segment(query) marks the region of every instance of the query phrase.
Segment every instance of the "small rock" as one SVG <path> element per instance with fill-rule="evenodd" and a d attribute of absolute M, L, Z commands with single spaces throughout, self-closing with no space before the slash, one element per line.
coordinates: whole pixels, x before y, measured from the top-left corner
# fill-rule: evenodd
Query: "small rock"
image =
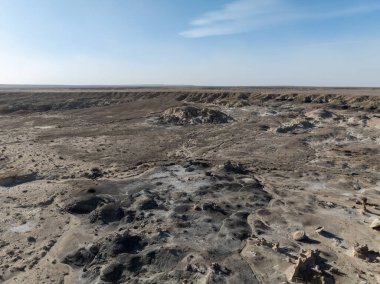
<path fill-rule="evenodd" d="M 28 236 L 27 239 L 28 242 L 31 243 L 35 243 L 36 242 L 36 238 L 31 236 Z"/>
<path fill-rule="evenodd" d="M 366 204 L 367 206 L 367 201 L 368 201 L 366 197 L 362 196 L 364 197 L 361 197 L 362 210 L 365 212 L 367 211 Z"/>
<path fill-rule="evenodd" d="M 315 232 L 319 234 L 323 233 L 324 229 L 324 227 L 320 226 L 318 227 L 316 227 Z"/>
<path fill-rule="evenodd" d="M 380 219 L 376 219 L 371 223 L 370 228 L 371 228 L 375 230 L 380 230 Z"/>
<path fill-rule="evenodd" d="M 5 241 L 1 240 L 0 241 L 0 248 L 2 248 L 9 245 L 9 243 Z"/>
<path fill-rule="evenodd" d="M 200 205 L 198 204 L 194 204 L 193 206 L 193 210 L 199 211 L 202 210 Z"/>
<path fill-rule="evenodd" d="M 279 252 L 280 250 L 280 245 L 277 241 L 276 243 L 273 243 L 272 248 L 274 251 Z"/>
<path fill-rule="evenodd" d="M 368 254 L 369 250 L 367 245 L 360 245 L 359 243 L 355 243 L 353 249 L 353 256 L 356 257 L 363 259 L 366 259 Z"/>
<path fill-rule="evenodd" d="M 299 231 L 297 231 L 292 234 L 292 236 L 293 240 L 298 241 L 303 241 L 307 239 L 307 237 L 305 231 L 301 230 Z"/>
<path fill-rule="evenodd" d="M 91 169 L 91 173 L 86 173 L 85 172 L 84 177 L 94 180 L 98 178 L 99 178 L 103 177 L 105 173 L 99 168 L 95 167 Z"/>

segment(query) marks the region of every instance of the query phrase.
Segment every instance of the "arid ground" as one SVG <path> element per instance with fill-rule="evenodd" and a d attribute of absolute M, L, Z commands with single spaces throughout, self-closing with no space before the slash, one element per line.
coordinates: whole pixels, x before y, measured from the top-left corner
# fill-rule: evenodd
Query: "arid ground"
<path fill-rule="evenodd" d="M 189 87 L 99 88 L 4 88 L 0 90 L 0 283 L 380 283 L 380 89 L 270 88 L 193 88 Z"/>

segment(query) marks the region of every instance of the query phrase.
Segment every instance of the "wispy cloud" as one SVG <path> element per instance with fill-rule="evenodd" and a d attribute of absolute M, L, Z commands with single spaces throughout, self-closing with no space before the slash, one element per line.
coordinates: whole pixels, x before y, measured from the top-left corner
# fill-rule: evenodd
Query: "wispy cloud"
<path fill-rule="evenodd" d="M 348 16 L 358 14 L 367 13 L 380 10 L 380 2 L 371 1 L 373 2 L 362 1 L 360 5 L 349 5 L 347 4 L 340 9 L 325 9 L 328 11 L 311 11 L 312 9 L 305 7 L 302 8 L 292 5 L 292 1 L 286 0 L 236 0 L 227 4 L 219 10 L 209 12 L 190 22 L 191 27 L 187 30 L 180 33 L 181 36 L 192 38 L 233 34 L 251 31 L 257 29 L 270 25 L 274 25 L 286 22 L 304 20 L 309 19 L 309 20 L 325 18 L 332 18 Z"/>

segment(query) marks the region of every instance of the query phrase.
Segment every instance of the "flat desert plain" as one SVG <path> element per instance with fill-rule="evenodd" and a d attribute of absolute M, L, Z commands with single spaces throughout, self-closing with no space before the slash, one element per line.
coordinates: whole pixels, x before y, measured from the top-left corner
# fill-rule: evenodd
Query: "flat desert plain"
<path fill-rule="evenodd" d="M 380 283 L 380 89 L 274 88 L 117 87 L 69 88 L 3 88 L 0 92 L 0 283 Z"/>

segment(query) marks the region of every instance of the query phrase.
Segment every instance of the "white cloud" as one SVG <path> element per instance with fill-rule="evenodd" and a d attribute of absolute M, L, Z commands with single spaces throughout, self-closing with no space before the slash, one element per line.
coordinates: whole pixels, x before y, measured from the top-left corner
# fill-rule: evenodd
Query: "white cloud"
<path fill-rule="evenodd" d="M 192 22 L 193 26 L 202 26 L 215 23 L 215 22 L 228 21 L 233 21 L 237 19 L 248 18 L 256 14 L 264 14 L 269 12 L 273 10 L 273 5 L 278 4 L 279 0 L 254 0 L 256 1 L 248 0 L 239 0 L 226 5 L 223 10 L 213 12 L 209 12 L 202 17 Z"/>
<path fill-rule="evenodd" d="M 248 31 L 255 27 L 260 25 L 264 22 L 268 21 L 270 19 L 263 20 L 269 16 L 273 20 L 273 15 L 280 5 L 283 0 L 238 0 L 226 5 L 220 10 L 207 13 L 191 22 L 192 28 L 179 34 L 185 37 L 203 37 L 207 36 L 231 34 Z"/>
<path fill-rule="evenodd" d="M 218 10 L 207 13 L 194 20 L 190 23 L 191 28 L 180 33 L 181 36 L 191 38 L 233 34 L 251 31 L 265 26 L 279 24 L 285 22 L 309 19 L 308 20 L 324 18 L 334 18 L 372 12 L 380 9 L 380 3 L 363 1 L 361 5 L 341 7 L 343 9 L 314 12 L 309 9 L 302 9 L 292 6 L 292 2 L 288 0 L 235 0 Z"/>

